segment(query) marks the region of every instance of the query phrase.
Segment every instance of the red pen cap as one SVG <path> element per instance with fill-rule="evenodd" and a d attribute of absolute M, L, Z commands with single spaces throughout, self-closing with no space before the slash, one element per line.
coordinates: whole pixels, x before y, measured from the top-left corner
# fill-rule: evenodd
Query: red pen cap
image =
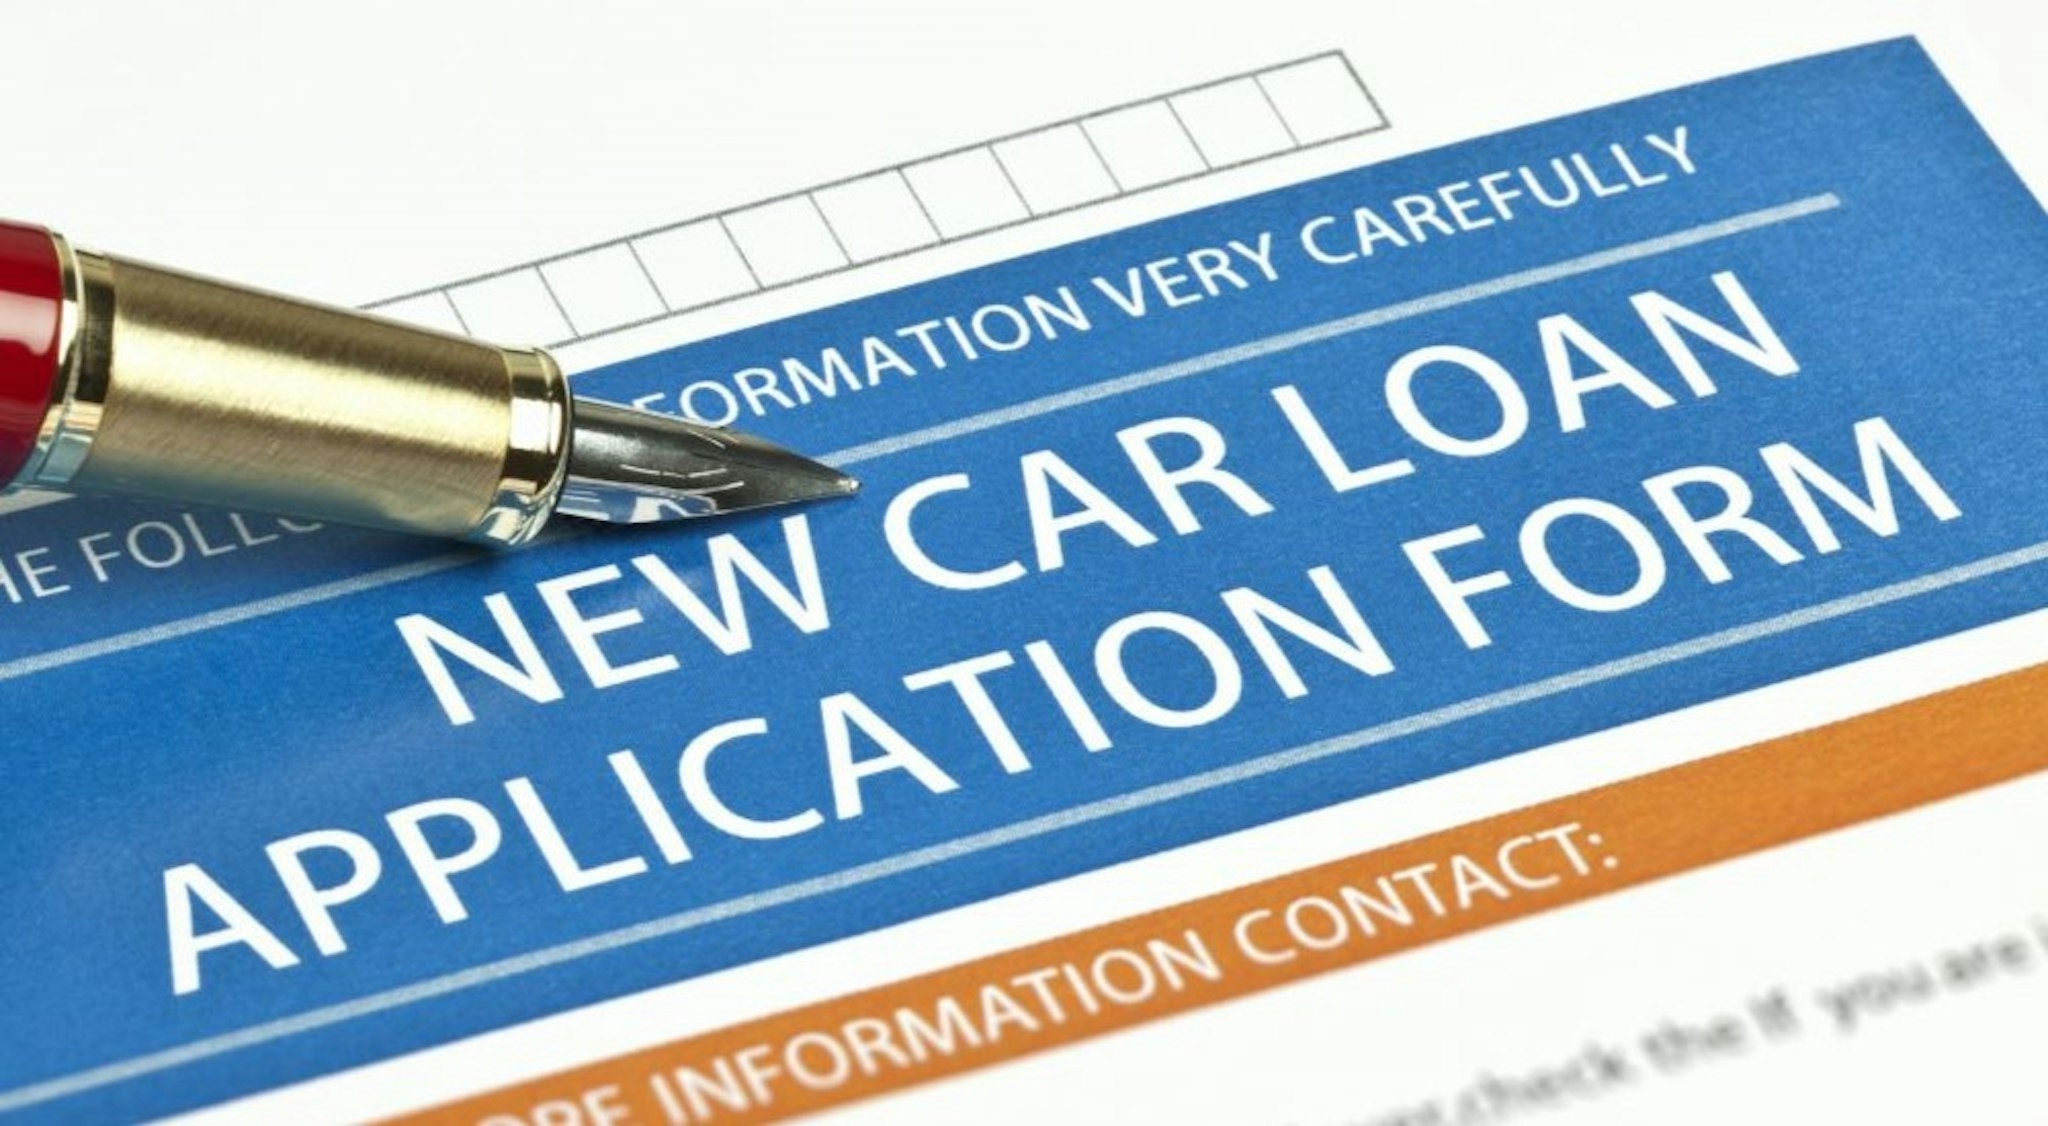
<path fill-rule="evenodd" d="M 13 480 L 34 450 L 58 374 L 64 286 L 56 242 L 46 229 L 0 221 L 0 487 Z"/>

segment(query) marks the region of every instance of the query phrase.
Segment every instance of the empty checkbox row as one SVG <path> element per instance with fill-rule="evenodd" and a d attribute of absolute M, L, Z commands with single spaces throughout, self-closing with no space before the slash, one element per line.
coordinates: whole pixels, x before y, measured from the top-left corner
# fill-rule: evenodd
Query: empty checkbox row
<path fill-rule="evenodd" d="M 1382 117 L 1342 56 L 1334 53 L 1142 102 L 463 283 L 377 307 L 378 312 L 417 323 L 492 339 L 564 342 L 892 256 L 1310 145 L 1383 127 Z"/>

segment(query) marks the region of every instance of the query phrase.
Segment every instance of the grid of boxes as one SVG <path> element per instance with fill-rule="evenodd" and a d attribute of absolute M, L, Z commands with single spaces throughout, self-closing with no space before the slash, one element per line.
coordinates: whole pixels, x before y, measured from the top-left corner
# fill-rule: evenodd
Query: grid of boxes
<path fill-rule="evenodd" d="M 1342 53 L 1333 51 L 1102 111 L 889 168 L 373 304 L 370 308 L 388 316 L 489 339 L 542 341 L 556 346 L 1159 186 L 1385 128 L 1386 120 Z"/>

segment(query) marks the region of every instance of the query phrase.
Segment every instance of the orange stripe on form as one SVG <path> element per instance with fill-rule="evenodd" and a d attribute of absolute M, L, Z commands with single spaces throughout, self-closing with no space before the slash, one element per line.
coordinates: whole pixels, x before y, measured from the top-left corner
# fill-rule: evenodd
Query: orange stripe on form
<path fill-rule="evenodd" d="M 536 1079 L 401 1119 L 409 1123 L 517 1123 L 612 1120 L 639 1123 L 758 1122 L 844 1104 L 1252 993 L 1978 789 L 2048 767 L 2048 666 L 2044 665 L 1110 924 L 872 989 Z"/>

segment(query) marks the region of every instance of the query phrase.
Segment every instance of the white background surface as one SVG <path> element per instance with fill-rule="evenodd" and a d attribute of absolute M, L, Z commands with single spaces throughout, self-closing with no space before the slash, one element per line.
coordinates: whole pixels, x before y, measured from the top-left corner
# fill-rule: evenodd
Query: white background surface
<path fill-rule="evenodd" d="M 10 55 L 0 85 L 13 107 L 0 213 L 48 224 L 85 244 L 339 302 L 360 303 L 1333 47 L 1345 49 L 1396 127 L 1352 146 L 1155 194 L 935 257 L 722 314 L 704 329 L 823 301 L 1254 189 L 1804 54 L 1901 34 L 1918 34 L 2038 193 L 2048 179 L 2048 131 L 2042 127 L 2044 16 L 2027 0 L 1736 0 L 1686 5 L 1597 0 L 1545 3 L 1263 1 L 1257 5 L 1046 0 L 1025 4 L 866 2 L 557 4 L 376 0 L 323 7 L 223 0 L 166 5 L 5 2 Z"/>

